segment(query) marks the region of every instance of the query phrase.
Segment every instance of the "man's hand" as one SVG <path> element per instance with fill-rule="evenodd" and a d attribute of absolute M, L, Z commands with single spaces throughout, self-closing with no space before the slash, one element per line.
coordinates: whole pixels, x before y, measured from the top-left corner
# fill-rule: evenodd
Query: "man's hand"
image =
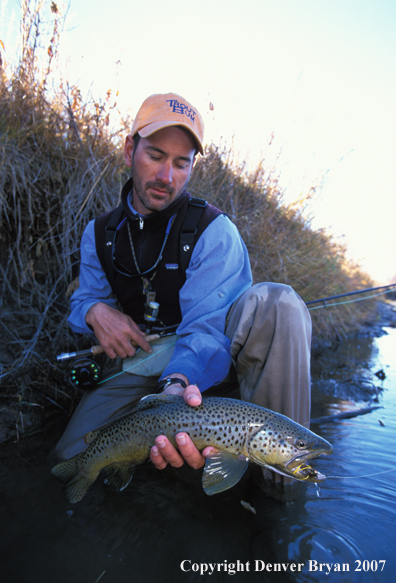
<path fill-rule="evenodd" d="M 93 330 L 100 344 L 108 356 L 113 359 L 119 356 L 122 358 L 135 355 L 136 349 L 131 343 L 132 340 L 146 352 L 151 353 L 152 351 L 149 344 L 144 338 L 144 334 L 133 320 L 125 314 L 111 307 L 104 303 L 100 302 L 91 306 L 86 315 L 86 322 Z"/>
<path fill-rule="evenodd" d="M 156 445 L 151 448 L 150 459 L 157 469 L 164 469 L 169 464 L 174 467 L 180 467 L 186 462 L 195 469 L 202 467 L 205 463 L 207 455 L 212 451 L 217 451 L 212 446 L 206 447 L 201 454 L 195 446 L 187 433 L 181 432 L 176 435 L 176 441 L 178 446 L 178 450 L 171 444 L 166 436 L 160 435 L 155 439 Z M 196 385 L 188 385 L 184 390 L 181 385 L 171 384 L 162 394 L 174 394 L 183 396 L 186 403 L 191 406 L 196 406 L 200 405 L 202 401 L 202 397 L 201 393 Z M 188 380 L 182 375 L 169 375 L 176 376 L 186 381 Z"/>

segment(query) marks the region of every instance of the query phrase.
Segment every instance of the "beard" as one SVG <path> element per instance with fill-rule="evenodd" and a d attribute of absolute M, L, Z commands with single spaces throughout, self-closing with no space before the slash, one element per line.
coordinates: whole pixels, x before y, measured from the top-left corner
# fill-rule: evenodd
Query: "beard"
<path fill-rule="evenodd" d="M 133 183 L 133 194 L 136 195 L 142 205 L 150 212 L 159 212 L 165 209 L 184 191 L 188 181 L 188 178 L 180 190 L 177 193 L 174 188 L 168 184 L 165 184 L 160 181 L 150 182 L 151 181 L 144 183 L 136 167 L 135 161 L 133 156 L 131 167 L 131 175 Z M 152 193 L 148 192 L 150 188 L 159 189 L 169 194 L 165 197 L 157 197 Z"/>

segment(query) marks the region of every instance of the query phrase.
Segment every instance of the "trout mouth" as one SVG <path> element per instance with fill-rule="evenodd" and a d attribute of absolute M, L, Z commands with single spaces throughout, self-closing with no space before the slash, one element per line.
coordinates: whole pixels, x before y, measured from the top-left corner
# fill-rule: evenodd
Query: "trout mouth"
<path fill-rule="evenodd" d="M 296 467 L 290 475 L 295 478 L 301 481 L 305 481 L 317 483 L 326 480 L 326 476 L 315 470 L 309 465 L 304 462 L 300 465 Z"/>
<path fill-rule="evenodd" d="M 298 480 L 317 483 L 326 480 L 326 476 L 313 468 L 306 462 L 309 460 L 318 457 L 323 454 L 328 456 L 332 451 L 323 451 L 319 452 L 313 452 L 303 455 L 298 455 L 285 465 L 285 469 L 288 475 Z"/>

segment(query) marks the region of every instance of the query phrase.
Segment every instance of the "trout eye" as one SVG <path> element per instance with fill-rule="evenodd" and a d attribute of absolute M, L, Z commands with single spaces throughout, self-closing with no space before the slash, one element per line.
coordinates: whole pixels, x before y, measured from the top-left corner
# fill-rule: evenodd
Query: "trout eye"
<path fill-rule="evenodd" d="M 296 439 L 295 446 L 299 449 L 306 449 L 307 445 L 307 443 L 306 441 L 302 439 L 298 439 L 297 441 Z"/>
<path fill-rule="evenodd" d="M 294 438 L 290 436 L 291 437 L 286 438 L 286 441 L 298 449 L 303 450 L 308 449 L 309 445 L 308 441 L 301 438 Z"/>

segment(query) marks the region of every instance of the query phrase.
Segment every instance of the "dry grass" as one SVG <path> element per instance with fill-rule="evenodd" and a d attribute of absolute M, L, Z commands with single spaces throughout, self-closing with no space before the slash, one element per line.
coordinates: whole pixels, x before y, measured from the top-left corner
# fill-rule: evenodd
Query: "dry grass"
<path fill-rule="evenodd" d="M 191 192 L 206 199 L 226 211 L 238 227 L 248 247 L 255 281 L 273 281 L 291 285 L 305 301 L 327 297 L 371 286 L 373 281 L 356 266 L 346 261 L 344 248 L 338 244 L 323 230 L 315 231 L 311 229 L 308 221 L 303 218 L 302 208 L 283 205 L 282 193 L 274 173 L 269 172 L 262 163 L 250 175 L 234 165 L 231 151 L 221 151 L 212 144 L 205 158 L 200 160 L 190 183 Z M 358 304 L 312 311 L 314 337 L 318 341 L 334 341 L 358 326 L 373 308 L 373 303 Z"/>
<path fill-rule="evenodd" d="M 26 2 L 22 25 L 23 49 L 19 66 L 9 74 L 0 68 L 0 157 L 2 170 L 0 176 L 0 325 L 2 341 L 0 352 L 0 376 L 3 392 L 18 396 L 17 405 L 25 401 L 21 396 L 27 386 L 46 403 L 54 402 L 67 409 L 73 405 L 74 393 L 65 383 L 65 367 L 56 365 L 55 355 L 61 351 L 75 348 L 78 343 L 87 341 L 71 335 L 66 323 L 68 308 L 67 289 L 78 270 L 79 244 L 84 227 L 90 219 L 117 204 L 122 176 L 117 135 L 109 132 L 109 117 L 115 106 L 110 93 L 101 101 L 84 102 L 77 87 L 62 82 L 56 89 L 48 89 L 52 64 L 55 54 L 60 15 L 51 4 L 53 26 L 48 47 L 42 47 L 46 56 L 43 67 L 38 68 L 40 43 L 39 23 L 43 20 L 41 2 L 34 2 L 32 10 Z"/>
<path fill-rule="evenodd" d="M 65 380 L 67 365 L 57 365 L 54 356 L 62 351 L 85 347 L 88 341 L 71 333 L 66 324 L 68 309 L 67 291 L 77 271 L 79 241 L 88 220 L 118 204 L 121 183 L 126 179 L 120 147 L 120 133 L 111 134 L 109 119 L 116 106 L 110 91 L 102 101 L 83 100 L 77 87 L 64 82 L 49 90 L 51 66 L 56 56 L 61 17 L 55 4 L 51 4 L 52 32 L 48 46 L 41 47 L 45 53 L 44 65 L 39 70 L 37 53 L 40 47 L 40 15 L 43 8 L 40 2 L 24 2 L 23 49 L 19 66 L 9 74 L 0 68 L 0 104 L 0 263 L 1 285 L 0 325 L 3 342 L 0 352 L 0 380 L 4 392 L 17 402 L 15 411 L 20 419 L 23 403 L 39 404 L 44 409 L 50 403 L 67 411 L 72 409 L 78 396 Z M 357 269 L 346 264 L 344 250 L 322 231 L 313 231 L 298 209 L 282 205 L 282 193 L 274 176 L 261 165 L 251 174 L 232 162 L 232 153 L 212 145 L 196 166 L 190 185 L 192 194 L 205 198 L 226 211 L 238 227 L 249 249 L 255 280 L 277 281 L 292 285 L 306 301 L 371 285 L 369 279 Z M 357 324 L 365 315 L 361 304 L 353 307 L 318 310 L 313 313 L 314 333 L 320 339 L 333 340 Z M 120 131 L 125 131 L 130 122 L 125 121 Z"/>

